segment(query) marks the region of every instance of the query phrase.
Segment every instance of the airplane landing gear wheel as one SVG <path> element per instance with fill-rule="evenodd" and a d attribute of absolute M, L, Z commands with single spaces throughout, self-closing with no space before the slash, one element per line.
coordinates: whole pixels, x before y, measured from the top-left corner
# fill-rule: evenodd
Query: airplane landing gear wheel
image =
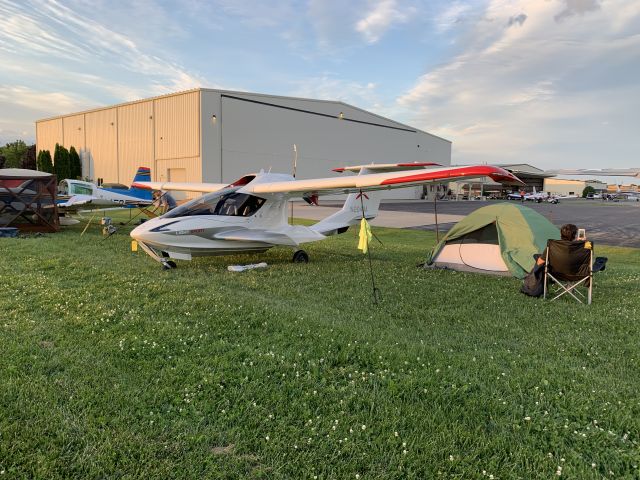
<path fill-rule="evenodd" d="M 294 253 L 292 260 L 293 263 L 308 263 L 309 261 L 309 257 L 307 253 L 303 250 L 299 250 Z"/>
<path fill-rule="evenodd" d="M 175 262 L 171 260 L 167 260 L 169 261 L 162 262 L 162 266 L 163 270 L 168 270 L 177 268 L 177 266 Z"/>

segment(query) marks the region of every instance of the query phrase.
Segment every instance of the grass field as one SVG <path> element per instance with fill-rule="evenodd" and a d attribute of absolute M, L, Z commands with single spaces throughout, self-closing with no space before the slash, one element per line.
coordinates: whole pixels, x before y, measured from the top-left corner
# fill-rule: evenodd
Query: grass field
<path fill-rule="evenodd" d="M 596 254 L 610 257 L 607 269 L 596 277 L 593 305 L 586 307 L 567 300 L 551 303 L 521 295 L 518 280 L 415 268 L 435 239 L 431 232 L 374 229 L 385 245 L 373 244 L 373 268 L 383 298 L 379 306 L 372 305 L 368 265 L 352 232 L 307 247 L 312 263 L 291 265 L 289 249 L 276 249 L 259 256 L 208 258 L 179 263 L 178 270 L 164 271 L 144 253 L 131 253 L 126 228 L 105 240 L 94 226 L 81 238 L 79 225 L 56 235 L 0 240 L 0 474 L 5 478 L 476 478 L 640 478 L 640 430 L 640 250 L 598 246 Z M 229 274 L 227 264 L 268 261 L 267 270 Z"/>

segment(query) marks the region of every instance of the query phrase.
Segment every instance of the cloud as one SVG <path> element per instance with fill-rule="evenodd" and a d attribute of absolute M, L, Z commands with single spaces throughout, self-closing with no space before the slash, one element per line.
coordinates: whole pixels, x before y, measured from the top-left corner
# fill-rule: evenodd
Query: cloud
<path fill-rule="evenodd" d="M 375 43 L 395 24 L 407 22 L 410 18 L 414 8 L 402 10 L 397 4 L 396 0 L 381 0 L 371 4 L 373 8 L 368 13 L 355 24 L 356 31 L 362 34 L 368 43 Z"/>
<path fill-rule="evenodd" d="M 5 85 L 0 85 L 0 103 L 11 103 L 17 105 L 39 112 L 51 110 L 58 111 L 73 111 L 74 109 L 85 108 L 91 102 L 86 98 L 71 95 L 61 92 L 48 92 L 35 90 L 25 86 Z"/>
<path fill-rule="evenodd" d="M 526 20 L 528 15 L 524 14 L 518 14 L 520 15 L 510 17 L 507 24 L 508 26 L 512 26 L 516 24 L 520 26 L 522 26 Z"/>
<path fill-rule="evenodd" d="M 307 78 L 292 82 L 291 92 L 290 95 L 300 97 L 327 100 L 334 100 L 341 101 L 366 109 L 379 107 L 381 103 L 376 91 L 376 84 L 371 82 L 367 83 L 361 83 L 337 78 L 329 73 L 318 77 Z"/>
<path fill-rule="evenodd" d="M 569 17 L 576 15 L 582 15 L 589 12 L 599 9 L 600 7 L 598 0 L 564 0 L 565 8 L 559 13 L 554 16 L 554 19 L 559 22 Z"/>
<path fill-rule="evenodd" d="M 562 22 L 555 21 L 567 8 L 567 2 L 507 1 L 493 0 L 487 7 L 484 15 L 461 44 L 461 52 L 453 58 L 421 76 L 412 88 L 398 98 L 396 107 L 403 110 L 404 121 L 452 140 L 455 161 L 474 163 L 480 161 L 496 162 L 505 161 L 538 163 L 543 167 L 551 167 L 558 162 L 581 161 L 602 162 L 605 157 L 612 164 L 611 156 L 627 157 L 632 149 L 640 150 L 637 135 L 628 137 L 631 122 L 640 107 L 640 34 L 640 7 L 632 0 L 622 0 L 615 5 L 604 4 L 599 8 L 582 7 Z M 510 19 L 514 19 L 526 14 L 526 22 L 517 23 L 520 28 L 509 28 Z M 609 122 L 604 132 L 602 121 Z"/>
<path fill-rule="evenodd" d="M 467 14 L 472 10 L 472 6 L 470 4 L 455 1 L 443 11 L 436 15 L 434 22 L 436 29 L 439 33 L 444 33 L 456 25 L 462 22 Z"/>

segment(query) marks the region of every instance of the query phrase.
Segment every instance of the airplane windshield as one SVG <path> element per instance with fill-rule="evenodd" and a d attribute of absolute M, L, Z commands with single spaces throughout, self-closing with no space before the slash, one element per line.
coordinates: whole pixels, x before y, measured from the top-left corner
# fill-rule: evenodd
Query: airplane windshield
<path fill-rule="evenodd" d="M 233 188 L 211 193 L 203 196 L 172 210 L 163 216 L 169 218 L 202 215 L 237 216 L 248 217 L 254 215 L 261 207 L 265 203 L 265 199 L 251 195 L 237 192 L 237 188 Z"/>

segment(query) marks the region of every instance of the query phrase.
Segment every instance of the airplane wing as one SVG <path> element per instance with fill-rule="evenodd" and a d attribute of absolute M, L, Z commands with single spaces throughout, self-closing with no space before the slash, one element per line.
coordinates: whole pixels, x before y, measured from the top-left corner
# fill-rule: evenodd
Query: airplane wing
<path fill-rule="evenodd" d="M 191 183 L 169 182 L 134 182 L 131 187 L 152 190 L 187 191 L 206 193 L 217 191 L 229 186 L 228 183 L 221 184 L 207 183 Z"/>
<path fill-rule="evenodd" d="M 515 175 L 500 167 L 485 165 L 448 167 L 380 173 L 364 174 L 342 177 L 257 183 L 251 183 L 244 187 L 242 191 L 255 194 L 284 193 L 293 196 L 301 194 L 314 193 L 321 194 L 350 193 L 406 187 L 428 183 L 459 180 L 487 176 L 496 182 L 525 185 Z"/>
<path fill-rule="evenodd" d="M 89 204 L 98 198 L 94 196 L 82 194 L 73 195 L 65 202 L 57 204 L 59 208 L 74 208 L 85 205 Z"/>
<path fill-rule="evenodd" d="M 152 205 L 153 201 L 149 200 L 132 198 L 124 200 L 113 200 L 105 199 L 90 195 L 82 194 L 74 195 L 64 202 L 58 203 L 58 210 L 62 213 L 75 213 L 82 209 L 83 211 L 94 210 L 119 209 L 121 208 L 140 207 Z"/>
<path fill-rule="evenodd" d="M 442 167 L 441 164 L 430 162 L 412 162 L 410 163 L 380 164 L 362 165 L 342 167 L 333 169 L 333 171 L 341 173 L 347 171 L 358 173 L 363 169 L 365 169 L 372 173 L 377 173 L 393 171 L 412 170 L 421 167 Z"/>

